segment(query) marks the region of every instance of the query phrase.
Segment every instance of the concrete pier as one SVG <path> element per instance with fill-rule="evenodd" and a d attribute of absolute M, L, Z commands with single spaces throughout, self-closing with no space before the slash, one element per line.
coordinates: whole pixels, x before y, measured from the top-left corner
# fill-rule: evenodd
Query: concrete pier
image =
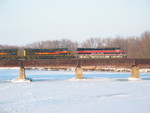
<path fill-rule="evenodd" d="M 131 77 L 130 75 L 129 80 L 140 80 L 140 76 L 139 67 L 134 65 L 134 66 L 131 67 Z"/>
<path fill-rule="evenodd" d="M 83 77 L 83 69 L 81 67 L 77 67 L 75 71 L 75 75 L 76 79 L 82 79 Z"/>
<path fill-rule="evenodd" d="M 19 77 L 16 78 L 11 81 L 14 82 L 30 82 L 31 80 L 32 79 L 27 79 L 25 75 L 25 69 L 23 63 L 23 61 L 20 61 L 20 73 Z"/>
<path fill-rule="evenodd" d="M 26 79 L 25 72 L 25 68 L 24 67 L 20 67 L 20 76 L 17 78 L 22 79 Z"/>

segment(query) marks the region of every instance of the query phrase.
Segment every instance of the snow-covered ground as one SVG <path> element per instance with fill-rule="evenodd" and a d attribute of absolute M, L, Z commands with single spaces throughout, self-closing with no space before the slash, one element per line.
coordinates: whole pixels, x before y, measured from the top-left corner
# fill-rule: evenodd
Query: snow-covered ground
<path fill-rule="evenodd" d="M 32 82 L 22 83 L 12 83 L 10 80 L 18 76 L 20 70 L 0 70 L 0 113 L 150 113 L 150 73 L 141 73 L 141 80 L 137 81 L 128 81 L 126 78 L 130 76 L 130 73 L 118 73 L 96 72 L 84 72 L 85 79 L 79 80 L 74 79 L 74 72 L 68 72 L 46 71 L 26 71 L 27 78 L 32 78 L 33 80 Z"/>

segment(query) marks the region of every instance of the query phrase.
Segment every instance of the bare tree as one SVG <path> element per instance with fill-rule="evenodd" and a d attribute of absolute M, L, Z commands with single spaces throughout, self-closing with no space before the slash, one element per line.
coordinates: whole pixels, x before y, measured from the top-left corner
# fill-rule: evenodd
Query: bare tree
<path fill-rule="evenodd" d="M 50 40 L 37 42 L 30 44 L 29 44 L 26 46 L 24 47 L 28 48 L 32 48 L 45 49 L 60 48 L 68 48 L 74 52 L 75 52 L 77 47 L 78 47 L 78 43 L 76 42 L 74 42 L 68 39 L 64 39 L 60 40 L 51 40 L 53 41 Z"/>
<path fill-rule="evenodd" d="M 81 47 L 90 48 L 98 48 L 103 46 L 103 43 L 101 38 L 91 38 L 89 39 L 88 39 L 83 42 Z"/>
<path fill-rule="evenodd" d="M 141 52 L 141 56 L 144 58 L 150 58 L 150 31 L 146 31 L 148 32 L 143 33 L 141 36 L 139 47 L 141 51 L 139 52 Z"/>
<path fill-rule="evenodd" d="M 0 45 L 0 49 L 15 49 L 32 48 L 42 49 L 59 48 L 68 48 L 74 52 L 75 54 L 76 48 L 81 47 L 88 48 L 92 48 L 109 47 L 120 47 L 126 51 L 128 59 L 129 58 L 150 58 L 150 31 L 146 31 L 139 37 L 131 36 L 133 37 L 128 37 L 124 38 L 120 36 L 116 36 L 115 38 L 110 37 L 108 38 L 90 38 L 80 43 L 71 41 L 70 39 L 54 40 L 41 41 L 32 43 L 27 45 L 23 47 L 16 46 L 4 45 Z"/>

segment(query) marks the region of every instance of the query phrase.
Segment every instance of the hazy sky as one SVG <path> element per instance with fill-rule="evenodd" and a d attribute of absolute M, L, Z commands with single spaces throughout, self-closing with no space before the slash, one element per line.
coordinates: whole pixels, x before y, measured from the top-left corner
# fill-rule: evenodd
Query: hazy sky
<path fill-rule="evenodd" d="M 47 40 L 52 40 L 66 38 L 70 39 L 73 41 L 82 41 L 92 37 L 96 37 L 96 38 L 100 37 L 105 38 L 110 37 L 115 37 L 116 35 L 120 35 L 125 37 L 130 36 L 138 36 L 145 31 L 150 29 L 150 0 L 0 0 L 0 44 L 23 45 L 34 42 L 38 41 Z"/>

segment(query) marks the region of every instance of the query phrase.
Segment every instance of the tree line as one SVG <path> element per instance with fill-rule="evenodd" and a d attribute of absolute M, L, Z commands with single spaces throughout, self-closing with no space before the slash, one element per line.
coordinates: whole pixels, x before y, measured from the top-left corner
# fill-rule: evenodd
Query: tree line
<path fill-rule="evenodd" d="M 126 54 L 127 54 L 127 58 L 150 58 L 150 31 L 147 31 L 142 34 L 143 35 L 138 36 L 134 36 L 128 37 L 117 36 L 113 38 L 112 37 L 106 38 L 90 38 L 82 42 L 71 41 L 70 39 L 53 40 L 41 41 L 28 44 L 25 46 L 16 46 L 4 45 L 0 45 L 0 49 L 16 48 L 20 49 L 27 48 L 35 48 L 42 49 L 47 48 L 45 49 L 54 48 L 68 48 L 74 52 L 75 54 L 76 48 L 95 48 L 112 47 L 119 47 L 124 50 L 125 50 Z"/>

